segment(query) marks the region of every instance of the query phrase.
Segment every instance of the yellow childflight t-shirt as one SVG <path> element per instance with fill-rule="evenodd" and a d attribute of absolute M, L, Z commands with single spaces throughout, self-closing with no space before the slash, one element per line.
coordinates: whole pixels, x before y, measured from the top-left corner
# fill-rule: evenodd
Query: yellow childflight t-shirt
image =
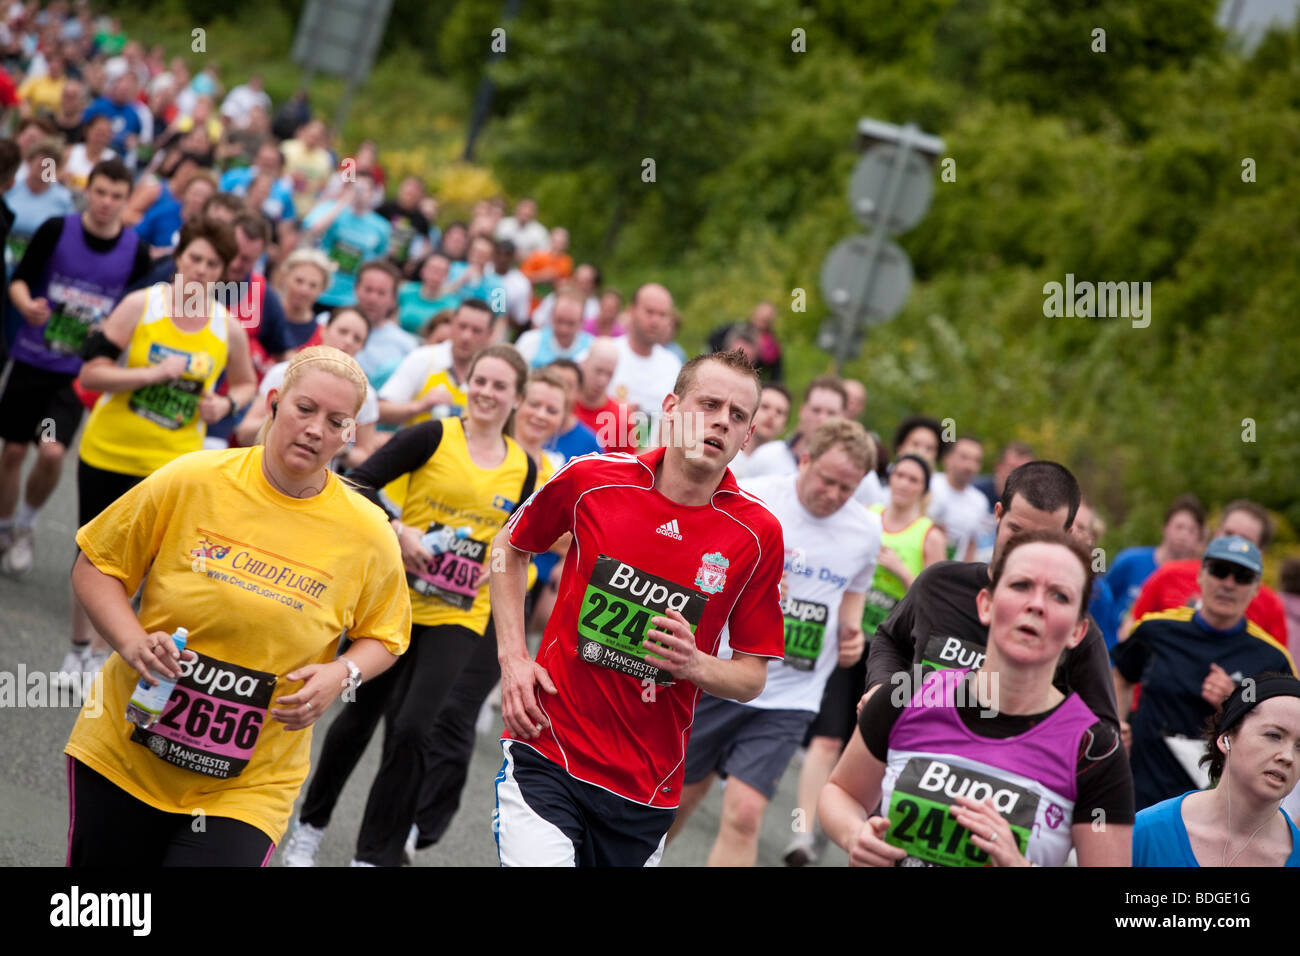
<path fill-rule="evenodd" d="M 529 465 L 528 456 L 513 439 L 506 437 L 507 452 L 503 462 L 493 470 L 481 469 L 471 460 L 461 418 L 453 417 L 441 419 L 443 434 L 437 449 L 425 464 L 410 475 L 409 490 L 401 516 L 402 523 L 418 529 L 423 534 L 441 530 L 447 537 L 447 551 L 438 555 L 434 572 L 428 579 L 412 576 L 411 602 L 413 623 L 424 625 L 461 625 L 481 635 L 486 631 L 490 615 L 489 592 L 483 577 L 487 569 L 491 542 L 519 503 Z M 416 585 L 429 593 L 419 593 Z"/>
<path fill-rule="evenodd" d="M 262 446 L 187 454 L 160 468 L 79 531 L 76 543 L 99 570 L 122 581 L 132 595 L 148 572 L 138 619 L 147 632 L 189 629 L 188 647 L 201 657 L 182 665 L 183 675 L 157 725 L 144 732 L 124 718 L 139 675 L 116 653 L 103 668 L 102 680 L 85 704 L 64 751 L 143 802 L 167 813 L 190 814 L 195 810 L 248 823 L 279 843 L 309 769 L 311 730 L 291 732 L 267 713 L 272 703 L 304 686 L 283 676 L 308 664 L 324 664 L 334 659 L 340 634 L 380 640 L 393 654 L 402 654 L 410 641 L 410 604 L 398 544 L 382 511 L 329 474 L 323 492 L 308 499 L 289 498 L 270 485 L 262 472 Z"/>

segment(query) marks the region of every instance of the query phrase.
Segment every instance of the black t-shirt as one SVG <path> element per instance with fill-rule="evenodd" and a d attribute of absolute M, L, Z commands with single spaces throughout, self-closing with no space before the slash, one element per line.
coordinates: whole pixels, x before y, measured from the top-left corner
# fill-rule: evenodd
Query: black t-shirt
<path fill-rule="evenodd" d="M 64 217 L 51 217 L 39 226 L 14 272 L 11 280 L 21 280 L 26 283 L 30 292 L 42 278 L 62 234 Z M 148 243 L 139 241 L 131 271 L 123 287 L 129 288 L 149 271 L 152 265 Z M 111 252 L 126 231 L 121 231 L 114 237 L 106 239 L 91 234 L 82 227 L 87 247 L 100 254 Z"/>
<path fill-rule="evenodd" d="M 1094 812 L 1100 808 L 1104 814 L 1100 819 L 1118 825 L 1132 824 L 1135 818 L 1133 781 L 1127 759 L 1114 726 L 1098 719 L 1081 738 L 1076 761 L 1076 796 L 1073 819 L 1074 824 L 1091 824 L 1097 817 Z M 1000 740 L 1026 733 L 1054 713 L 1059 707 L 1034 715 L 1015 715 L 1004 713 L 988 716 L 977 702 L 971 674 L 964 694 L 958 695 L 957 714 L 967 729 L 979 737 Z M 872 755 L 883 763 L 887 761 L 890 731 L 910 701 L 899 698 L 886 684 L 863 707 L 858 724 L 864 742 Z"/>
<path fill-rule="evenodd" d="M 69 146 L 83 141 L 84 135 L 85 123 L 80 119 L 75 120 L 72 124 L 65 125 L 54 119 L 54 124 Z"/>
<path fill-rule="evenodd" d="M 987 563 L 947 561 L 934 564 L 919 575 L 886 620 L 880 624 L 868 648 L 867 687 L 888 682 L 894 673 L 911 670 L 914 666 L 976 669 L 982 663 L 989 631 L 978 619 L 975 596 L 990 583 Z M 1109 658 L 1103 637 L 1092 619 L 1082 642 L 1077 647 L 1063 651 L 1054 680 L 1055 686 L 1065 694 L 1076 691 L 1094 714 L 1118 728 L 1118 720 Z"/>
<path fill-rule="evenodd" d="M 392 224 L 392 235 L 389 252 L 398 264 L 404 264 L 408 259 L 411 240 L 417 235 L 428 238 L 430 230 L 430 222 L 418 209 L 404 209 L 395 201 L 387 201 L 376 208 L 376 213 Z"/>

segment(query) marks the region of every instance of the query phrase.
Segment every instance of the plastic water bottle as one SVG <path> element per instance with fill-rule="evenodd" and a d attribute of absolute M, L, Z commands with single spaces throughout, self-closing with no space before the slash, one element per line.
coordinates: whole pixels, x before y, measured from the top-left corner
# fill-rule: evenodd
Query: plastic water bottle
<path fill-rule="evenodd" d="M 437 531 L 429 532 L 422 537 L 422 544 L 433 554 L 438 554 L 449 550 L 454 540 L 468 538 L 472 530 L 468 525 L 453 529 L 449 526 L 445 526 Z"/>
<path fill-rule="evenodd" d="M 155 686 L 150 686 L 144 678 L 139 681 L 131 698 L 126 711 L 126 720 L 145 729 L 152 727 L 159 719 L 170 697 L 176 681 L 154 669 L 151 674 L 160 682 Z M 186 646 L 188 635 L 187 629 L 179 626 L 171 637 L 179 652 L 183 652 Z"/>

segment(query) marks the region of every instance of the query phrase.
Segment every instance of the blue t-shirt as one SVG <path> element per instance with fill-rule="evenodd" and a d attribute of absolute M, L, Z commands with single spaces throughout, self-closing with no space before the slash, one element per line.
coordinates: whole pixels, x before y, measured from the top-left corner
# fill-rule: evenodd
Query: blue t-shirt
<path fill-rule="evenodd" d="M 582 422 L 575 422 L 574 427 L 565 432 L 556 434 L 543 446 L 544 450 L 557 452 L 562 455 L 566 462 L 572 458 L 591 453 L 600 453 L 601 448 L 594 432 Z"/>
<path fill-rule="evenodd" d="M 334 220 L 321 237 L 320 248 L 336 262 L 337 268 L 330 286 L 320 298 L 322 304 L 333 307 L 355 304 L 354 283 L 356 274 L 365 263 L 386 255 L 392 228 L 386 220 L 371 211 L 358 216 L 351 208 L 345 208 Z M 323 203 L 308 216 L 303 225 L 309 228 L 330 209 L 331 203 Z"/>
<path fill-rule="evenodd" d="M 477 298 L 488 304 L 494 314 L 501 315 L 506 313 L 506 291 L 504 282 L 499 275 L 485 272 L 477 282 L 469 282 L 456 291 L 461 302 L 471 298 Z M 456 281 L 469 268 L 466 262 L 452 262 L 448 275 L 448 283 Z"/>
<path fill-rule="evenodd" d="M 1126 615 L 1136 600 L 1144 583 L 1158 567 L 1155 560 L 1155 546 L 1127 548 L 1120 552 L 1104 579 L 1112 597 L 1117 615 L 1121 619 Z"/>
<path fill-rule="evenodd" d="M 1180 796 L 1171 798 L 1142 810 L 1137 814 L 1132 839 L 1132 867 L 1200 867 L 1194 855 L 1181 813 L 1181 804 L 1188 795 L 1198 791 L 1190 791 Z M 1292 838 L 1292 852 L 1284 865 L 1288 867 L 1300 867 L 1300 830 L 1285 812 L 1279 808 L 1287 822 Z"/>
<path fill-rule="evenodd" d="M 1102 579 L 1094 579 L 1093 590 L 1088 609 L 1102 634 L 1109 652 L 1117 643 L 1119 620 L 1111 594 Z"/>
<path fill-rule="evenodd" d="M 276 180 L 262 206 L 262 213 L 274 223 L 285 219 L 292 220 L 296 215 L 293 200 L 292 188 L 284 177 Z M 245 196 L 250 185 L 256 178 L 258 170 L 253 167 L 244 167 L 229 170 L 222 175 L 219 187 L 221 192 L 229 193 L 239 196 Z"/>
<path fill-rule="evenodd" d="M 39 196 L 31 192 L 25 177 L 13 186 L 4 196 L 4 200 L 14 214 L 14 220 L 6 241 L 5 258 L 7 276 L 11 278 L 14 270 L 39 226 L 49 218 L 62 218 L 76 211 L 70 190 L 58 183 L 50 184 Z"/>
<path fill-rule="evenodd" d="M 99 97 L 91 103 L 81 118 L 85 122 L 98 115 L 105 115 L 110 118 L 113 132 L 112 148 L 123 157 L 128 156 L 127 137 L 133 134 L 138 137 L 142 131 L 141 120 L 133 104 L 118 105 L 107 97 Z"/>
<path fill-rule="evenodd" d="M 175 246 L 177 234 L 181 227 L 181 204 L 164 183 L 159 197 L 144 215 L 134 229 L 149 246 L 169 248 Z"/>

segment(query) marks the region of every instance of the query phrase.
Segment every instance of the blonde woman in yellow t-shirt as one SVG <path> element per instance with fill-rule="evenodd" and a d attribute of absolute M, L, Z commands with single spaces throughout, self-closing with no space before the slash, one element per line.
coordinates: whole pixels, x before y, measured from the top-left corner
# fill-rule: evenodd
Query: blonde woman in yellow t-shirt
<path fill-rule="evenodd" d="M 367 388 L 360 366 L 338 349 L 317 346 L 299 353 L 267 400 L 271 411 L 262 446 L 195 453 L 177 458 L 134 487 L 78 533 L 79 557 L 73 572 L 73 588 L 114 650 L 68 741 L 70 804 L 69 864 L 79 866 L 264 865 L 284 831 L 310 762 L 311 726 L 341 694 L 351 700 L 358 684 L 387 670 L 408 645 L 411 609 L 399 549 L 383 512 L 344 485 L 327 467 L 349 440 Z M 144 730 L 123 717 L 136 683 L 155 671 L 179 680 L 158 722 Z M 335 658 L 338 636 L 346 629 L 352 641 L 345 657 Z M 170 638 L 179 626 L 190 632 L 183 655 Z M 128 600 L 146 574 L 138 619 Z"/>
<path fill-rule="evenodd" d="M 399 519 L 392 520 L 407 572 L 412 611 L 411 651 L 389 675 L 361 693 L 331 726 L 299 812 L 299 824 L 284 854 L 286 865 L 310 865 L 343 786 L 381 717 L 386 727 L 382 762 L 370 791 L 357 842 L 355 864 L 397 866 L 420 800 L 427 734 L 491 622 L 487 581 L 491 568 L 490 542 L 536 483 L 536 467 L 508 432 L 510 417 L 521 401 L 528 370 L 518 352 L 509 345 L 492 345 L 480 351 L 471 362 L 466 382 L 467 398 L 464 415 L 426 422 L 400 431 L 349 476 L 376 502 L 379 490 L 400 474 L 410 474 L 409 489 Z"/>
<path fill-rule="evenodd" d="M 230 226 L 199 217 L 181 228 L 176 256 L 177 272 L 171 283 L 160 283 L 126 295 L 100 326 L 88 332 L 79 382 L 85 390 L 103 393 L 96 402 L 82 435 L 78 468 L 78 526 L 83 526 L 146 476 L 182 454 L 201 449 L 207 427 L 251 401 L 257 389 L 245 330 L 214 298 L 210 284 L 223 279 L 227 267 L 238 251 Z M 86 674 L 95 674 L 111 650 L 94 632 L 80 605 L 74 600 L 71 640 Z M 227 371 L 228 395 L 215 394 L 222 371 Z"/>

